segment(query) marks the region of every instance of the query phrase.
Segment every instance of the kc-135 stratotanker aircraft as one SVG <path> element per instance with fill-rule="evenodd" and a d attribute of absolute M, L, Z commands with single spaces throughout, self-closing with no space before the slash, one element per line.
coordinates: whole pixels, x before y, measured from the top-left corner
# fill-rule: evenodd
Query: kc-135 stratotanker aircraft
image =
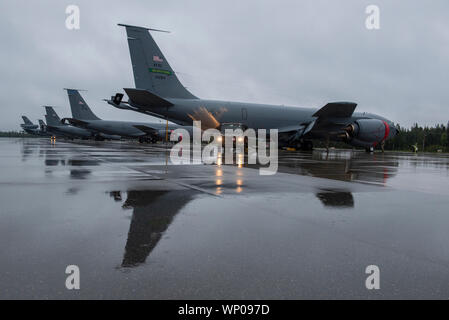
<path fill-rule="evenodd" d="M 92 132 L 90 131 L 65 124 L 62 124 L 60 118 L 53 108 L 54 107 L 48 106 L 44 106 L 46 110 L 45 118 L 47 123 L 46 128 L 46 132 L 54 136 L 63 137 L 71 139 L 88 139 L 94 136 Z"/>
<path fill-rule="evenodd" d="M 31 122 L 27 116 L 22 116 L 24 123 L 20 125 L 21 127 L 26 133 L 34 135 L 40 135 L 41 131 L 39 128 L 39 125 L 37 125 Z"/>
<path fill-rule="evenodd" d="M 76 127 L 93 131 L 98 132 L 104 135 L 113 135 L 130 138 L 136 138 L 141 142 L 148 141 L 152 142 L 164 138 L 169 131 L 182 127 L 181 126 L 171 124 L 167 125 L 162 123 L 147 123 L 128 121 L 122 121 L 104 120 L 97 117 L 92 111 L 77 89 L 65 89 L 67 92 L 72 113 L 72 118 L 65 118 L 61 120 L 63 123 L 67 122 Z M 191 127 L 184 127 L 189 131 L 191 131 Z"/>
<path fill-rule="evenodd" d="M 33 135 L 45 137 L 47 136 L 51 136 L 51 133 L 47 132 L 47 127 L 43 120 L 41 119 L 38 120 L 39 125 L 36 125 L 31 122 L 26 116 L 22 116 L 23 122 L 25 123 L 20 125 L 23 130 L 27 133 Z"/>
<path fill-rule="evenodd" d="M 383 148 L 385 141 L 395 136 L 399 131 L 390 120 L 374 114 L 354 112 L 357 104 L 352 102 L 330 102 L 320 109 L 222 101 L 200 99 L 188 91 L 181 83 L 162 52 L 157 45 L 149 31 L 167 31 L 128 25 L 118 24 L 126 28 L 127 36 L 135 83 L 135 88 L 123 88 L 130 99 L 122 102 L 123 94 L 119 93 L 106 102 L 117 108 L 131 110 L 171 121 L 183 125 L 192 125 L 192 120 L 201 120 L 202 129 L 213 128 L 221 129 L 222 124 L 239 124 L 242 128 L 263 129 L 278 129 L 280 147 L 289 146 L 304 149 L 312 149 L 311 139 L 319 139 L 343 141 L 353 146 L 363 147 L 369 152 L 379 145 Z"/>

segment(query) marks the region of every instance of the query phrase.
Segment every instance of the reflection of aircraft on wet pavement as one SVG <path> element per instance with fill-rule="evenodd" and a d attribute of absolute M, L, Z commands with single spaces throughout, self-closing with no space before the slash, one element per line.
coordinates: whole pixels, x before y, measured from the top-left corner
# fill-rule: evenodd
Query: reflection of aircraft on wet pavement
<path fill-rule="evenodd" d="M 53 173 L 62 169 L 59 167 L 64 167 L 64 171 L 68 170 L 69 176 L 70 179 L 79 180 L 83 180 L 88 178 L 92 171 L 91 167 L 95 166 L 99 166 L 100 161 L 92 158 L 88 158 L 81 155 L 75 155 L 71 154 L 67 155 L 64 153 L 55 152 L 53 149 L 49 148 L 44 150 L 44 154 L 43 152 L 45 167 L 45 173 L 48 175 L 54 174 Z"/>
<path fill-rule="evenodd" d="M 334 190 L 327 189 L 325 190 L 323 189 L 316 193 L 316 197 L 320 200 L 325 207 L 340 208 L 354 208 L 354 199 L 352 193 L 348 191 Z"/>
<path fill-rule="evenodd" d="M 350 151 L 346 152 L 330 153 L 315 150 L 312 154 L 308 153 L 287 153 L 279 157 L 279 164 L 278 171 L 288 173 L 297 174 L 329 179 L 374 184 L 385 185 L 388 179 L 396 175 L 399 164 L 397 160 L 384 154 L 372 157 L 362 152 L 356 152 Z M 318 189 L 316 195 L 325 207 L 344 208 L 349 208 L 354 207 L 354 199 L 352 193 L 346 190 L 322 189 Z"/>
<path fill-rule="evenodd" d="M 366 183 L 385 184 L 388 179 L 396 175 L 399 165 L 397 160 L 384 154 L 371 157 L 362 152 L 353 152 L 353 151 L 333 153 L 328 154 L 321 151 L 314 151 L 312 154 L 308 153 L 298 153 L 300 154 L 289 153 L 281 154 L 279 158 L 279 166 L 278 170 L 281 172 L 292 173 L 330 179 L 348 181 L 362 182 Z"/>
<path fill-rule="evenodd" d="M 68 94 L 70 104 L 72 113 L 72 118 L 64 118 L 62 122 L 67 122 L 76 127 L 99 132 L 103 134 L 119 136 L 138 139 L 141 142 L 147 141 L 152 142 L 166 138 L 166 133 L 169 133 L 173 130 L 182 127 L 178 125 L 168 124 L 168 129 L 166 124 L 162 123 L 147 123 L 127 121 L 120 121 L 102 120 L 95 115 L 81 95 L 78 90 L 72 89 L 66 89 Z"/>
<path fill-rule="evenodd" d="M 127 198 L 123 205 L 123 209 L 133 209 L 124 255 L 122 263 L 122 267 L 133 267 L 138 265 L 144 263 L 151 252 L 156 246 L 176 215 L 188 202 L 192 200 L 197 192 L 192 190 L 175 191 L 155 190 L 144 191 L 136 190 L 127 192 Z M 110 193 L 111 197 L 116 201 L 121 201 L 121 192 L 115 191 Z"/>
<path fill-rule="evenodd" d="M 343 141 L 353 146 L 365 147 L 368 151 L 379 145 L 383 147 L 385 141 L 395 136 L 398 132 L 392 122 L 380 116 L 368 113 L 354 112 L 357 104 L 352 102 L 330 102 L 320 109 L 314 108 L 304 108 L 262 104 L 244 103 L 199 99 L 191 93 L 182 85 L 177 76 L 148 30 L 161 31 L 147 28 L 125 25 L 120 25 L 126 28 L 128 42 L 136 88 L 124 88 L 130 100 L 122 102 L 123 94 L 118 94 L 107 103 L 117 108 L 130 110 L 165 119 L 184 125 L 191 125 L 192 120 L 201 120 L 203 129 L 212 128 L 220 129 L 222 123 L 239 123 L 243 127 L 255 129 L 279 129 L 279 146 L 290 146 L 298 148 L 311 149 L 312 145 L 311 139 L 319 139 Z"/>
<path fill-rule="evenodd" d="M 40 145 L 35 143 L 34 141 L 31 141 L 27 139 L 24 139 L 22 142 L 21 152 L 22 156 L 22 161 L 26 161 L 29 158 L 35 153 L 38 153 L 43 151 L 40 149 Z"/>

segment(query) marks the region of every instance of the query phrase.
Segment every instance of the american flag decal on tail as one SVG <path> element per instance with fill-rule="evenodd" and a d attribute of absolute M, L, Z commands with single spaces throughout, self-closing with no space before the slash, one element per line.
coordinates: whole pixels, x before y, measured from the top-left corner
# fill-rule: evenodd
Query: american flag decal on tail
<path fill-rule="evenodd" d="M 153 61 L 156 62 L 163 62 L 163 59 L 157 55 L 153 55 Z"/>

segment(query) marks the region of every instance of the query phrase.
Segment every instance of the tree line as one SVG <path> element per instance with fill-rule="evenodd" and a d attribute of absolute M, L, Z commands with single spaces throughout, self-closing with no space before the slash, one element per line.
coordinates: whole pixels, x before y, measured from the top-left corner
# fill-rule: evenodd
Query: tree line
<path fill-rule="evenodd" d="M 414 149 L 414 145 L 419 151 L 432 152 L 449 152 L 449 142 L 448 138 L 449 134 L 449 122 L 447 126 L 440 124 L 431 127 L 427 126 L 423 127 L 416 123 L 410 128 L 406 128 L 395 125 L 401 132 L 393 138 L 387 141 L 385 145 L 385 150 L 396 150 L 409 151 Z"/>
<path fill-rule="evenodd" d="M 31 137 L 39 137 L 24 132 L 14 131 L 0 131 L 0 137 L 22 137 L 26 138 Z"/>

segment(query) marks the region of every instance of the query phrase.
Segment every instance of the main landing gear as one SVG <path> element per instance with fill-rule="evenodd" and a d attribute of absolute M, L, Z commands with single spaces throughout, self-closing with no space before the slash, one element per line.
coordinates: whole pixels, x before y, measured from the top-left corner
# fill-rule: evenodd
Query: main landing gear
<path fill-rule="evenodd" d="M 151 137 L 139 137 L 138 139 L 139 143 L 155 143 L 156 141 L 156 139 L 154 139 Z"/>

